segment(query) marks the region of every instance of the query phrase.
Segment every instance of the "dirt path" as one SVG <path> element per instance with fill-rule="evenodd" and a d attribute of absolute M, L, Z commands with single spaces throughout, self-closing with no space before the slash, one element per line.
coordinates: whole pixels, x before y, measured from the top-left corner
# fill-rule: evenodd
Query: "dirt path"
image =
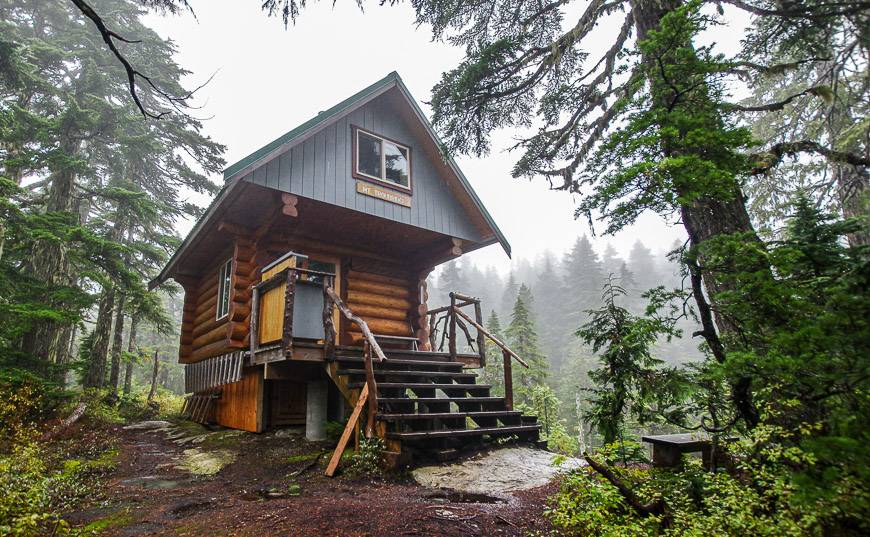
<path fill-rule="evenodd" d="M 321 456 L 316 467 L 310 464 L 326 446 L 306 442 L 297 434 L 240 434 L 231 431 L 211 432 L 186 424 L 158 430 L 118 430 L 122 443 L 118 467 L 107 483 L 109 500 L 66 518 L 77 525 L 96 522 L 105 528 L 102 534 L 124 536 L 157 535 L 233 535 L 261 537 L 271 535 L 316 536 L 458 536 L 523 535 L 550 528 L 543 516 L 547 496 L 553 492 L 555 484 L 496 498 L 455 496 L 417 485 L 405 474 L 377 480 L 355 480 L 347 477 L 325 478 L 321 469 L 328 455 Z M 213 475 L 204 475 L 225 465 Z"/>

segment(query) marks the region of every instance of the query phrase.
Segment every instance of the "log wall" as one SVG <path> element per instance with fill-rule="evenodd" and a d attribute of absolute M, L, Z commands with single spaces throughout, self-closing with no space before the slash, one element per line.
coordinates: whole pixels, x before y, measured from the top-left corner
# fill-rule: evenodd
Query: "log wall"
<path fill-rule="evenodd" d="M 260 268 L 278 256 L 292 250 L 317 258 L 329 259 L 341 267 L 341 277 L 337 284 L 339 293 L 351 309 L 366 321 L 374 333 L 406 337 L 417 336 L 423 349 L 428 342 L 428 329 L 425 318 L 426 306 L 425 276 L 415 273 L 407 267 L 360 253 L 349 253 L 344 249 L 320 243 L 315 251 L 307 244 L 296 244 L 293 239 L 267 234 L 255 243 L 253 237 L 238 235 L 233 239 L 231 290 L 229 315 L 219 320 L 215 319 L 218 296 L 218 276 L 221 264 L 227 259 L 222 258 L 200 279 L 186 284 L 179 362 L 192 363 L 240 348 L 248 348 L 251 311 L 251 287 L 262 279 Z M 339 333 L 338 342 L 347 345 L 362 345 L 362 335 L 358 328 L 336 313 L 336 323 Z M 263 320 L 272 315 L 261 315 L 261 341 L 272 339 Z M 283 309 L 283 293 L 275 293 L 280 303 Z"/>
<path fill-rule="evenodd" d="M 346 283 L 347 290 L 345 300 L 351 310 L 365 320 L 372 332 L 378 334 L 409 337 L 413 335 L 412 326 L 412 313 L 416 306 L 416 299 L 413 292 L 410 278 L 399 269 L 395 270 L 390 275 L 373 272 L 372 269 L 352 268 L 347 272 Z M 343 324 L 346 334 L 345 339 L 348 344 L 361 345 L 364 338 L 356 325 L 345 320 Z"/>

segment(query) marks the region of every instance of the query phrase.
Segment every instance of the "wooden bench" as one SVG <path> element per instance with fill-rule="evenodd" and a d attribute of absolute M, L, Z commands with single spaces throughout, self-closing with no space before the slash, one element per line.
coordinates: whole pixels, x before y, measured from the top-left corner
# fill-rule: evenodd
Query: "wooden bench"
<path fill-rule="evenodd" d="M 707 433 L 695 433 L 643 436 L 641 440 L 652 445 L 653 451 L 653 465 L 662 468 L 674 467 L 679 465 L 682 454 L 701 452 L 704 468 L 711 468 L 712 446 L 712 439 Z"/>

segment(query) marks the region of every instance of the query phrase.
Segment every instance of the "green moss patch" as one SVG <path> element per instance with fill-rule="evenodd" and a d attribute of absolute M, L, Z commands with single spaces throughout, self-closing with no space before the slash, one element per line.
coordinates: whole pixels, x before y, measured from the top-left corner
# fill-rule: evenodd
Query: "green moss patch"
<path fill-rule="evenodd" d="M 236 452 L 224 449 L 205 451 L 196 448 L 183 450 L 184 461 L 178 467 L 195 475 L 208 476 L 217 474 L 222 469 L 235 461 L 237 456 Z"/>

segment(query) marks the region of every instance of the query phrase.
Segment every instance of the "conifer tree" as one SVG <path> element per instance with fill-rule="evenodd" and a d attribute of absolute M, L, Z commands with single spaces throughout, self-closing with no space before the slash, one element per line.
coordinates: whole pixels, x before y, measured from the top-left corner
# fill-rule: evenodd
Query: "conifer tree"
<path fill-rule="evenodd" d="M 622 284 L 628 292 L 639 295 L 663 283 L 658 271 L 655 260 L 650 249 L 645 246 L 640 240 L 636 240 L 632 247 L 629 254 L 628 267 L 633 275 L 636 282 L 636 287 L 632 288 Z"/>
<path fill-rule="evenodd" d="M 600 302 L 600 291 L 604 278 L 599 259 L 588 238 L 585 234 L 576 240 L 570 252 L 566 255 L 562 266 L 563 270 L 563 288 L 562 311 L 566 324 L 576 330 L 584 321 L 586 317 L 586 311 L 597 307 Z"/>
<path fill-rule="evenodd" d="M 501 297 L 498 312 L 500 317 L 505 318 L 510 318 L 514 305 L 516 301 L 519 288 L 513 271 L 511 271 L 505 284 Z"/>
<path fill-rule="evenodd" d="M 536 271 L 538 275 L 533 288 L 535 298 L 534 305 L 535 318 L 540 331 L 541 349 L 549 359 L 552 367 L 557 370 L 563 362 L 567 349 L 565 336 L 568 332 L 563 313 L 563 290 L 562 282 L 554 266 L 551 256 L 547 253 L 540 262 L 540 267 Z"/>
<path fill-rule="evenodd" d="M 537 331 L 532 311 L 533 305 L 533 299 L 530 289 L 523 283 L 519 289 L 514 305 L 511 317 L 511 322 L 505 332 L 508 346 L 528 363 L 529 368 L 515 367 L 512 370 L 520 398 L 525 398 L 529 388 L 545 383 L 548 373 L 548 365 L 545 357 L 539 347 Z"/>
<path fill-rule="evenodd" d="M 497 396 L 504 396 L 504 378 L 503 353 L 501 348 L 487 338 L 486 340 L 486 365 L 481 374 L 481 378 L 482 382 L 493 386 L 492 393 Z M 486 329 L 496 338 L 503 342 L 506 342 L 501 326 L 501 322 L 495 310 L 491 310 L 490 314 L 485 324 Z"/>

